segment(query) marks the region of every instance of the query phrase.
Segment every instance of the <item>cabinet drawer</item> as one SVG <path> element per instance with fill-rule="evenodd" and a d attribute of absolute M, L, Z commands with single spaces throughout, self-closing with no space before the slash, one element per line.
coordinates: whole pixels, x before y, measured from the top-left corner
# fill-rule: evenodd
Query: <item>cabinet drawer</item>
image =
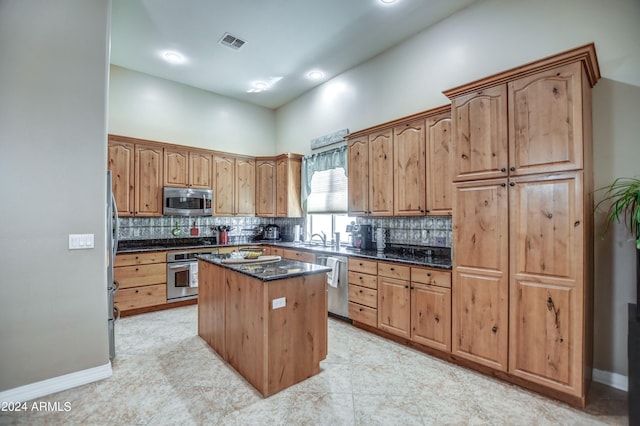
<path fill-rule="evenodd" d="M 377 328 L 377 310 L 372 308 L 361 305 L 355 303 L 349 302 L 349 317 L 351 320 L 366 324 Z"/>
<path fill-rule="evenodd" d="M 166 263 L 166 250 L 161 252 L 136 253 L 118 254 L 116 255 L 114 263 L 114 267 L 137 265 L 145 264 L 162 263 Z"/>
<path fill-rule="evenodd" d="M 349 271 L 353 271 L 360 272 L 373 275 L 377 275 L 378 271 L 377 262 L 373 261 L 369 261 L 358 258 L 349 258 L 348 267 Z"/>
<path fill-rule="evenodd" d="M 167 302 L 166 297 L 166 284 L 158 284 L 154 285 L 120 290 L 115 296 L 114 301 L 117 307 L 122 311 L 138 308 L 164 304 Z"/>
<path fill-rule="evenodd" d="M 349 271 L 348 274 L 348 281 L 350 285 L 354 285 L 361 286 L 373 289 L 377 289 L 377 277 L 373 275 L 370 275 L 357 272 Z"/>
<path fill-rule="evenodd" d="M 298 261 L 311 263 L 315 263 L 316 257 L 314 253 L 308 252 L 299 251 L 284 249 L 284 258 Z"/>
<path fill-rule="evenodd" d="M 438 286 L 441 287 L 451 288 L 451 272 L 447 271 L 438 270 L 432 269 L 411 267 L 411 281 L 414 282 Z"/>
<path fill-rule="evenodd" d="M 380 262 L 378 265 L 378 275 L 387 277 L 391 278 L 395 278 L 408 281 L 410 280 L 410 267 L 396 264 L 392 264 Z"/>
<path fill-rule="evenodd" d="M 280 257 L 284 257 L 284 249 L 277 247 L 271 247 L 271 255 L 280 256 Z"/>
<path fill-rule="evenodd" d="M 349 298 L 349 302 L 353 302 L 362 305 L 373 308 L 377 308 L 377 290 L 373 289 L 354 285 L 350 285 L 348 288 Z"/>
<path fill-rule="evenodd" d="M 135 287 L 157 284 L 166 284 L 167 278 L 166 263 L 159 263 L 157 264 L 153 264 L 134 266 L 127 266 L 114 268 L 114 279 L 118 281 L 121 289 Z"/>
<path fill-rule="evenodd" d="M 218 249 L 218 253 L 221 254 L 227 254 L 238 251 L 238 247 L 236 246 L 231 246 L 229 247 L 221 247 Z"/>

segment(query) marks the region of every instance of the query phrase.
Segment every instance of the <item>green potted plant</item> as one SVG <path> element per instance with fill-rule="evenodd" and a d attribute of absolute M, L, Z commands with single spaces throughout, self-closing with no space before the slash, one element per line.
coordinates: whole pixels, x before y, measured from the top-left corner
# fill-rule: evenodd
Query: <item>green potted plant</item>
<path fill-rule="evenodd" d="M 610 185 L 597 190 L 606 190 L 604 198 L 597 203 L 596 209 L 602 205 L 609 205 L 604 232 L 605 234 L 614 222 L 624 222 L 630 232 L 635 237 L 636 247 L 637 273 L 636 283 L 637 291 L 636 318 L 640 319 L 640 290 L 640 179 L 636 178 L 626 178 L 622 177 L 614 180 L 614 182 Z"/>

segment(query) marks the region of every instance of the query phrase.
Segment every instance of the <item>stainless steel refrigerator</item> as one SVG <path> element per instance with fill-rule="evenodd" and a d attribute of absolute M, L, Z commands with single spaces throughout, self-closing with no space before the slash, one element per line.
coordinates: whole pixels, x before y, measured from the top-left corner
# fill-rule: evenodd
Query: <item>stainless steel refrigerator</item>
<path fill-rule="evenodd" d="M 115 357 L 115 325 L 120 316 L 119 310 L 114 304 L 114 297 L 119 288 L 119 284 L 114 278 L 114 262 L 118 244 L 119 219 L 116 202 L 112 190 L 112 176 L 111 171 L 107 171 L 107 188 L 106 211 L 106 221 L 107 225 L 106 234 L 106 249 L 108 253 L 107 280 L 106 284 L 108 304 L 108 325 L 109 347 L 109 357 L 112 362 Z"/>

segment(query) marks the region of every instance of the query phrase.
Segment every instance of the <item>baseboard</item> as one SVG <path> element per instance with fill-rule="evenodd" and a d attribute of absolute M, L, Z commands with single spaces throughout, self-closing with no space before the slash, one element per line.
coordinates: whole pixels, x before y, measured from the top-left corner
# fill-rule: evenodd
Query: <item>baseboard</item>
<path fill-rule="evenodd" d="M 23 402 L 55 393 L 110 377 L 112 374 L 111 362 L 104 365 L 48 379 L 0 392 L 0 402 Z"/>
<path fill-rule="evenodd" d="M 628 377 L 623 375 L 603 370 L 593 369 L 592 372 L 592 380 L 599 383 L 624 391 L 628 391 Z"/>

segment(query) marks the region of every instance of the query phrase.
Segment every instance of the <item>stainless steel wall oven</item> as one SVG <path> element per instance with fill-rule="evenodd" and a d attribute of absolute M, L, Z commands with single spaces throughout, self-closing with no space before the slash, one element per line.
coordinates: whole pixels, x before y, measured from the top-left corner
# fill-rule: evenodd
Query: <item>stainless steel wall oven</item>
<path fill-rule="evenodd" d="M 171 252 L 167 254 L 167 302 L 173 302 L 197 298 L 198 292 L 198 264 L 196 256 L 202 254 L 218 254 L 218 249 L 209 249 L 205 250 L 184 252 Z"/>

